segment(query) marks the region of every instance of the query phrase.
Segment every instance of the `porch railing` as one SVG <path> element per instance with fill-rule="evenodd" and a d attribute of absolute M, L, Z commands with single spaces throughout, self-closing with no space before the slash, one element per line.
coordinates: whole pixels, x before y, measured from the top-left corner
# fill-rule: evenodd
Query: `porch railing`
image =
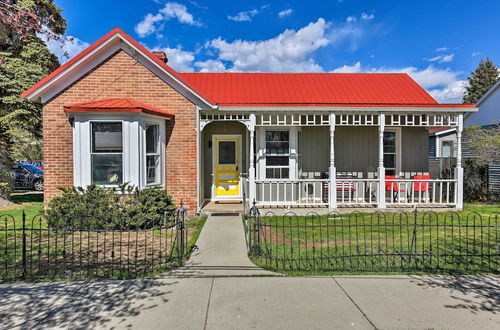
<path fill-rule="evenodd" d="M 422 180 L 410 179 L 396 179 L 394 180 L 386 180 L 385 184 L 386 198 L 386 202 L 389 204 L 443 204 L 454 205 L 456 201 L 456 190 L 457 180 L 445 179 L 426 179 Z"/>
<path fill-rule="evenodd" d="M 256 201 L 259 205 L 302 206 L 314 205 L 319 206 L 329 206 L 330 179 L 299 179 L 295 180 L 273 179 L 265 180 L 256 180 Z M 404 204 L 410 205 L 421 204 L 436 204 L 453 206 L 456 202 L 457 180 L 445 179 L 386 179 L 383 197 L 387 205 Z M 369 205 L 376 206 L 379 202 L 378 194 L 380 181 L 377 179 L 337 178 L 334 186 L 337 205 Z"/>
<path fill-rule="evenodd" d="M 341 205 L 346 204 L 370 204 L 377 205 L 377 193 L 379 182 L 377 179 L 346 179 L 342 178 L 336 180 L 336 196 L 337 204 Z"/>
<path fill-rule="evenodd" d="M 317 205 L 328 206 L 329 180 L 327 179 L 300 179 L 294 180 L 272 179 L 268 179 L 264 180 L 256 180 L 256 200 L 259 205 Z"/>

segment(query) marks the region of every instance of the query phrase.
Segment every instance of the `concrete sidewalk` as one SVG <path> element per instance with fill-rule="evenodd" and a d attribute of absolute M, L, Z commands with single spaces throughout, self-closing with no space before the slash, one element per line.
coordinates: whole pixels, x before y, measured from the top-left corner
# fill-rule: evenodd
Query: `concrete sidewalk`
<path fill-rule="evenodd" d="M 245 276 L 274 275 L 274 273 L 262 269 L 254 265 L 248 257 L 246 246 L 245 235 L 241 216 L 212 216 L 211 214 L 208 218 L 197 241 L 198 250 L 195 250 L 186 265 L 170 272 L 165 275 L 172 276 L 190 277 L 195 276 L 201 277 L 206 276 Z"/>
<path fill-rule="evenodd" d="M 76 282 L 0 285 L 0 329 L 84 328 L 181 329 L 401 329 L 500 329 L 500 278 L 492 276 L 431 277 L 427 276 L 341 276 L 337 277 L 230 277 L 147 279 L 128 281 Z"/>

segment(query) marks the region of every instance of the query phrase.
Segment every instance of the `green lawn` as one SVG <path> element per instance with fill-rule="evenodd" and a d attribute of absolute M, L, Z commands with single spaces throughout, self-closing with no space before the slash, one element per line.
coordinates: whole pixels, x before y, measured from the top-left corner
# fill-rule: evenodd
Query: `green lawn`
<path fill-rule="evenodd" d="M 262 217 L 259 236 L 251 236 L 251 243 L 254 247 L 252 258 L 257 264 L 265 268 L 281 272 L 296 274 L 303 272 L 304 274 L 338 272 L 362 273 L 367 272 L 444 272 L 453 273 L 500 272 L 500 213 L 494 214 L 500 210 L 500 204 L 466 204 L 466 210 L 455 213 L 418 212 L 416 218 L 414 213 L 354 213 L 350 215 L 295 217 Z"/>
<path fill-rule="evenodd" d="M 82 231 L 46 230 L 48 226 L 45 220 L 36 216 L 43 212 L 44 207 L 42 195 L 14 195 L 12 199 L 15 204 L 0 209 L 0 252 L 0 281 L 11 281 L 20 276 L 22 268 L 22 230 L 12 230 L 22 228 L 22 211 L 26 212 L 27 228 L 31 228 L 32 220 L 35 219 L 35 231 L 27 230 L 27 279 L 56 279 L 71 278 L 75 279 L 110 278 L 122 279 L 154 275 L 183 264 L 176 256 L 176 228 L 137 230 L 129 232 L 111 231 Z M 188 260 L 192 248 L 195 244 L 207 217 L 192 218 L 186 222 L 187 232 L 187 254 L 183 260 Z"/>

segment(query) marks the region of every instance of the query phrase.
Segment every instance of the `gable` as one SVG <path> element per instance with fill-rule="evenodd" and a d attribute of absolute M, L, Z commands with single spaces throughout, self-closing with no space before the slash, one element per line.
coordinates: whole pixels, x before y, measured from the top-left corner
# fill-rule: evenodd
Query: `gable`
<path fill-rule="evenodd" d="M 20 96 L 36 102 L 45 103 L 66 88 L 86 74 L 93 70 L 111 56 L 121 50 L 126 53 L 153 73 L 166 83 L 197 105 L 203 108 L 212 108 L 212 104 L 208 100 L 191 88 L 179 77 L 175 71 L 155 56 L 136 41 L 119 29 L 115 28 L 92 45 L 26 91 Z"/>

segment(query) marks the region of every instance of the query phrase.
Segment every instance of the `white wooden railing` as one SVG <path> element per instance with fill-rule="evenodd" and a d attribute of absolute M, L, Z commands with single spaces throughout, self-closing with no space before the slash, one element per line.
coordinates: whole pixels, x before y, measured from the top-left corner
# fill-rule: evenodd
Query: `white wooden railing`
<path fill-rule="evenodd" d="M 336 179 L 336 199 L 338 205 L 347 204 L 370 204 L 377 205 L 377 191 L 379 183 L 378 179 L 359 179 L 353 178 L 345 179 L 347 178 Z"/>
<path fill-rule="evenodd" d="M 272 179 L 267 179 L 265 180 L 256 180 L 256 199 L 258 204 L 263 205 L 279 205 L 283 206 L 292 205 L 319 205 L 328 206 L 328 191 L 329 179 L 302 179 L 294 180 Z"/>
<path fill-rule="evenodd" d="M 309 205 L 328 206 L 330 189 L 330 181 L 326 179 L 300 179 L 294 180 L 272 179 L 256 180 L 256 202 L 261 205 L 293 206 L 305 206 Z M 429 204 L 452 205 L 456 204 L 456 194 L 457 180 L 433 179 L 416 180 L 412 179 L 387 179 L 383 190 L 385 194 L 383 197 L 388 205 L 401 204 L 413 205 L 420 204 Z M 335 182 L 336 205 L 371 205 L 375 207 L 378 203 L 378 188 L 380 183 L 378 179 L 339 178 Z"/>
<path fill-rule="evenodd" d="M 454 205 L 456 201 L 457 180 L 445 179 L 425 179 L 421 180 L 409 179 L 392 179 L 386 181 L 385 187 L 387 204 L 443 204 Z"/>

